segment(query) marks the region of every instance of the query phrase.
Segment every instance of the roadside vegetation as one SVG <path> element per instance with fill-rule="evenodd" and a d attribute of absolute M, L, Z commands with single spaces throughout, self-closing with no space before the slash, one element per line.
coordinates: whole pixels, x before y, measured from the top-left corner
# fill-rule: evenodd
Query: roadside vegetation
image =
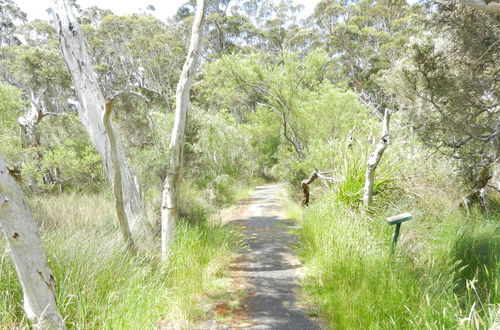
<path fill-rule="evenodd" d="M 359 198 L 361 184 L 349 172 L 356 171 L 356 155 L 350 154 L 345 160 L 348 167 L 340 167 L 338 175 L 341 181 L 328 188 L 313 188 L 313 201 L 307 209 L 290 212 L 298 218 L 300 240 L 298 251 L 305 265 L 303 289 L 311 305 L 319 307 L 319 315 L 327 320 L 329 327 L 345 329 L 353 327 L 376 329 L 380 328 L 403 329 L 413 328 L 446 329 L 454 328 L 467 329 L 488 328 L 497 322 L 500 298 L 499 294 L 500 216 L 498 209 L 485 213 L 473 208 L 469 213 L 457 207 L 461 200 L 455 184 L 450 184 L 445 166 L 440 168 L 439 161 L 427 159 L 427 169 L 423 170 L 399 160 L 396 164 L 390 161 L 382 163 L 379 173 L 380 183 L 376 193 L 374 208 L 367 213 L 360 205 Z M 402 224 L 400 238 L 392 256 L 391 244 L 394 227 L 387 224 L 384 218 L 404 212 L 412 212 L 414 219 Z M 405 146 L 393 145 L 390 154 Z M 411 159 L 417 162 L 422 155 Z M 346 196 L 359 197 L 346 200 Z"/>
<path fill-rule="evenodd" d="M 294 1 L 248 0 L 196 1 L 207 5 L 202 53 L 191 88 L 186 90 L 190 105 L 184 134 L 176 145 L 182 156 L 169 164 L 176 106 L 176 87 L 188 52 L 191 29 L 195 14 L 195 1 L 187 2 L 166 22 L 155 18 L 152 7 L 139 14 L 121 16 L 100 8 L 74 8 L 78 18 L 64 28 L 81 27 L 67 35 L 89 48 L 80 55 L 88 57 L 87 76 L 95 78 L 90 96 L 101 102 L 114 100 L 113 124 L 118 136 L 120 168 L 131 175 L 119 175 L 138 207 L 126 209 L 127 221 L 118 222 L 116 190 L 111 188 L 108 131 L 102 130 L 101 105 L 82 101 L 83 87 L 74 83 L 77 71 L 61 53 L 59 31 L 46 20 L 29 21 L 12 0 L 0 2 L 0 17 L 6 22 L 0 32 L 0 164 L 6 171 L 0 171 L 0 203 L 5 204 L 6 183 L 20 187 L 39 229 L 53 279 L 48 276 L 49 292 L 55 296 L 61 317 L 68 328 L 113 329 L 154 327 L 190 329 L 213 316 L 214 302 L 228 297 L 230 257 L 246 240 L 237 229 L 214 222 L 212 213 L 245 197 L 258 182 L 285 181 L 296 204 L 289 206 L 290 216 L 299 223 L 297 251 L 304 265 L 302 292 L 311 314 L 321 316 L 331 329 L 488 329 L 500 325 L 500 238 L 499 153 L 500 147 L 498 62 L 500 51 L 498 14 L 454 2 L 422 1 L 319 1 L 314 12 L 302 20 L 300 7 Z M 15 232 L 0 239 L 0 329 L 33 327 L 23 306 L 23 296 L 9 248 L 20 237 Z M 159 255 L 165 182 L 168 177 L 181 186 L 173 218 L 179 217 L 167 253 Z M 119 230 L 140 220 L 151 232 L 145 241 L 131 228 L 138 250 L 127 250 Z M 394 229 L 384 218 L 408 211 L 415 217 L 402 225 L 400 239 L 392 255 L 390 243 Z M 310 186 L 310 205 L 301 206 L 303 183 L 312 173 L 321 174 Z M 9 225 L 6 208 L 0 207 L 0 226 Z M 366 189 L 369 175 L 374 177 L 372 188 Z M 378 160 L 367 175 L 368 161 Z M 92 120 L 98 129 L 88 129 Z"/>
<path fill-rule="evenodd" d="M 32 197 L 30 204 L 42 229 L 44 245 L 49 262 L 57 281 L 57 300 L 60 311 L 66 318 L 65 323 L 70 328 L 135 328 L 169 326 L 188 328 L 205 319 L 214 300 L 226 293 L 230 284 L 227 279 L 228 257 L 242 242 L 240 233 L 236 229 L 200 221 L 196 224 L 185 222 L 179 227 L 179 235 L 168 263 L 161 262 L 158 254 L 147 253 L 135 256 L 125 251 L 116 223 L 113 199 L 109 194 L 75 194 L 66 193 L 56 196 Z M 25 318 L 22 306 L 22 294 L 8 254 L 4 253 L 0 260 L 0 302 L 1 328 L 27 327 L 29 323 Z"/>

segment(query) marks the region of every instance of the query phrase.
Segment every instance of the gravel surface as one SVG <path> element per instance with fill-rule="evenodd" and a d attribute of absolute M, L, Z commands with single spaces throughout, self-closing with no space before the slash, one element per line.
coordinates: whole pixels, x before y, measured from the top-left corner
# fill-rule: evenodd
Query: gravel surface
<path fill-rule="evenodd" d="M 247 314 L 251 324 L 243 328 L 250 329 L 322 329 L 319 325 L 311 319 L 297 306 L 296 297 L 300 263 L 293 251 L 297 239 L 290 231 L 293 224 L 285 220 L 281 213 L 281 199 L 284 194 L 284 187 L 278 184 L 257 187 L 255 191 L 240 212 L 239 216 L 230 223 L 243 226 L 247 240 L 247 247 L 241 251 L 237 262 L 234 266 L 234 276 L 244 278 L 249 284 L 249 297 L 246 301 Z"/>

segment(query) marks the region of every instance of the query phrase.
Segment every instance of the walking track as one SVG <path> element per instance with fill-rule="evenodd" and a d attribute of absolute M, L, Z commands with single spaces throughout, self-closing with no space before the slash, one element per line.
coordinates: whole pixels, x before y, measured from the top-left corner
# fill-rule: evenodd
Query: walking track
<path fill-rule="evenodd" d="M 249 296 L 244 305 L 247 321 L 246 326 L 236 325 L 233 328 L 258 329 L 295 329 L 300 330 L 321 329 L 316 323 L 307 317 L 297 304 L 298 272 L 300 265 L 299 261 L 293 252 L 293 248 L 296 243 L 296 237 L 288 230 L 294 225 L 283 218 L 281 208 L 281 199 L 284 194 L 284 187 L 278 184 L 257 187 L 252 196 L 238 207 L 237 217 L 232 219 L 229 223 L 243 227 L 247 241 L 247 247 L 241 250 L 236 262 L 233 266 L 233 276 L 236 281 L 244 281 L 249 287 Z"/>

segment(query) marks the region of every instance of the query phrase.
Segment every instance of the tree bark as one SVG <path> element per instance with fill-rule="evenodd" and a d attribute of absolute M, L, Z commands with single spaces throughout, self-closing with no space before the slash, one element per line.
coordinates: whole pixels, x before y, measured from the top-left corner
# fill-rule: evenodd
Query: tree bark
<path fill-rule="evenodd" d="M 284 110 L 282 113 L 283 123 L 283 133 L 286 139 L 292 144 L 297 155 L 301 160 L 305 159 L 305 154 L 302 147 L 298 141 L 297 141 L 295 132 L 293 130 L 288 123 L 286 117 Z M 291 135 L 288 134 L 287 127 L 291 131 Z"/>
<path fill-rule="evenodd" d="M 367 163 L 367 168 L 365 177 L 365 181 L 363 201 L 365 206 L 368 207 L 371 205 L 373 192 L 374 179 L 375 171 L 385 150 L 388 145 L 390 140 L 389 131 L 390 112 L 387 108 L 384 113 L 384 116 L 382 124 L 382 135 L 376 147 L 375 151 L 371 153 Z"/>
<path fill-rule="evenodd" d="M 54 289 L 55 279 L 48 265 L 47 259 L 43 251 L 38 227 L 34 220 L 21 191 L 15 180 L 11 177 L 2 157 L 0 155 L 0 225 L 10 249 L 16 270 L 23 292 L 24 310 L 36 329 L 61 329 L 65 328 L 63 320 L 57 308 Z"/>
<path fill-rule="evenodd" d="M 204 27 L 205 9 L 205 0 L 197 0 L 197 6 L 196 15 L 193 24 L 190 44 L 187 57 L 177 86 L 176 97 L 176 109 L 173 127 L 169 149 L 170 153 L 169 160 L 169 164 L 164 185 L 162 200 L 161 223 L 162 256 L 165 260 L 168 256 L 170 244 L 175 235 L 176 226 L 178 219 L 178 200 L 182 163 L 184 136 L 187 114 L 189 103 L 189 94 L 191 85 L 193 80 L 197 62 L 201 50 L 202 32 Z"/>
<path fill-rule="evenodd" d="M 115 199 L 115 205 L 120 227 L 127 249 L 132 253 L 136 253 L 137 249 L 130 230 L 126 215 L 125 202 L 123 197 L 122 182 L 121 183 L 122 178 L 119 154 L 117 149 L 116 136 L 111 121 L 113 106 L 113 100 L 111 99 L 105 103 L 105 110 L 103 114 L 103 121 L 110 144 L 110 150 L 114 175 L 112 184 L 113 188 L 113 192 Z"/>
<path fill-rule="evenodd" d="M 103 161 L 108 179 L 113 186 L 114 174 L 109 139 L 106 133 L 102 119 L 105 103 L 105 99 L 98 82 L 96 73 L 92 69 L 90 57 L 78 22 L 72 12 L 71 6 L 67 0 L 55 0 L 55 6 L 54 17 L 59 29 L 61 48 L 63 56 L 68 67 L 80 106 L 78 110 L 80 118 L 90 136 L 93 144 Z M 153 228 L 146 218 L 141 199 L 128 166 L 119 134 L 116 131 L 116 151 L 118 155 L 124 204 L 127 220 L 134 234 L 141 236 L 150 242 L 153 236 Z"/>
<path fill-rule="evenodd" d="M 41 102 L 41 98 L 46 90 L 40 91 L 39 96 L 35 96 L 33 92 L 31 93 L 30 98 L 31 109 L 25 115 L 18 118 L 18 122 L 21 128 L 21 138 L 23 146 L 29 148 L 27 147 L 37 148 L 34 159 L 37 161 L 37 165 L 41 171 L 40 163 L 44 156 L 41 149 L 40 138 L 36 127 L 46 115 L 59 115 L 59 113 L 48 112 L 44 112 Z M 43 174 L 43 182 L 46 184 L 52 183 L 52 176 L 49 170 L 45 170 Z M 36 186 L 36 181 L 34 177 L 30 179 L 31 185 Z"/>
<path fill-rule="evenodd" d="M 304 206 L 308 206 L 310 198 L 310 186 L 316 179 L 320 179 L 322 182 L 327 183 L 325 182 L 332 183 L 338 183 L 338 180 L 333 177 L 328 177 L 324 175 L 331 173 L 332 175 L 333 171 L 319 172 L 316 168 L 313 173 L 310 176 L 310 177 L 301 181 L 301 188 L 303 192 L 304 196 L 304 198 L 302 204 Z"/>
<path fill-rule="evenodd" d="M 36 125 L 40 122 L 41 118 L 41 112 L 32 101 L 31 105 L 31 109 L 26 115 L 18 117 L 18 122 L 21 127 L 22 135 L 22 142 L 25 147 L 39 147 L 40 145 L 39 139 L 38 135 L 36 131 Z"/>
<path fill-rule="evenodd" d="M 318 178 L 318 172 L 316 168 L 314 171 L 308 179 L 305 179 L 301 181 L 301 186 L 304 196 L 304 198 L 302 204 L 304 206 L 308 206 L 309 202 L 310 194 L 310 189 L 309 187 L 312 182 L 314 182 L 315 179 Z"/>

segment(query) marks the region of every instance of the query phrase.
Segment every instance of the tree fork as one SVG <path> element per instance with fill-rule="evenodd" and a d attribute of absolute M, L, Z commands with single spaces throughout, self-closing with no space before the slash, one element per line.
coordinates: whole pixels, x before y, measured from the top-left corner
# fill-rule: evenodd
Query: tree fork
<path fill-rule="evenodd" d="M 103 162 L 109 182 L 113 185 L 114 179 L 114 168 L 110 151 L 110 146 L 102 118 L 105 106 L 105 99 L 94 71 L 91 64 L 91 60 L 79 23 L 72 12 L 72 8 L 68 0 L 54 0 L 54 19 L 58 27 L 62 54 L 69 71 L 79 103 L 78 112 L 81 120 Z M 147 219 L 137 187 L 127 163 L 123 146 L 119 135 L 116 131 L 116 150 L 119 156 L 119 164 L 121 175 L 121 181 L 126 215 L 129 226 L 134 235 L 144 243 L 152 244 L 154 235 L 153 227 Z"/>

